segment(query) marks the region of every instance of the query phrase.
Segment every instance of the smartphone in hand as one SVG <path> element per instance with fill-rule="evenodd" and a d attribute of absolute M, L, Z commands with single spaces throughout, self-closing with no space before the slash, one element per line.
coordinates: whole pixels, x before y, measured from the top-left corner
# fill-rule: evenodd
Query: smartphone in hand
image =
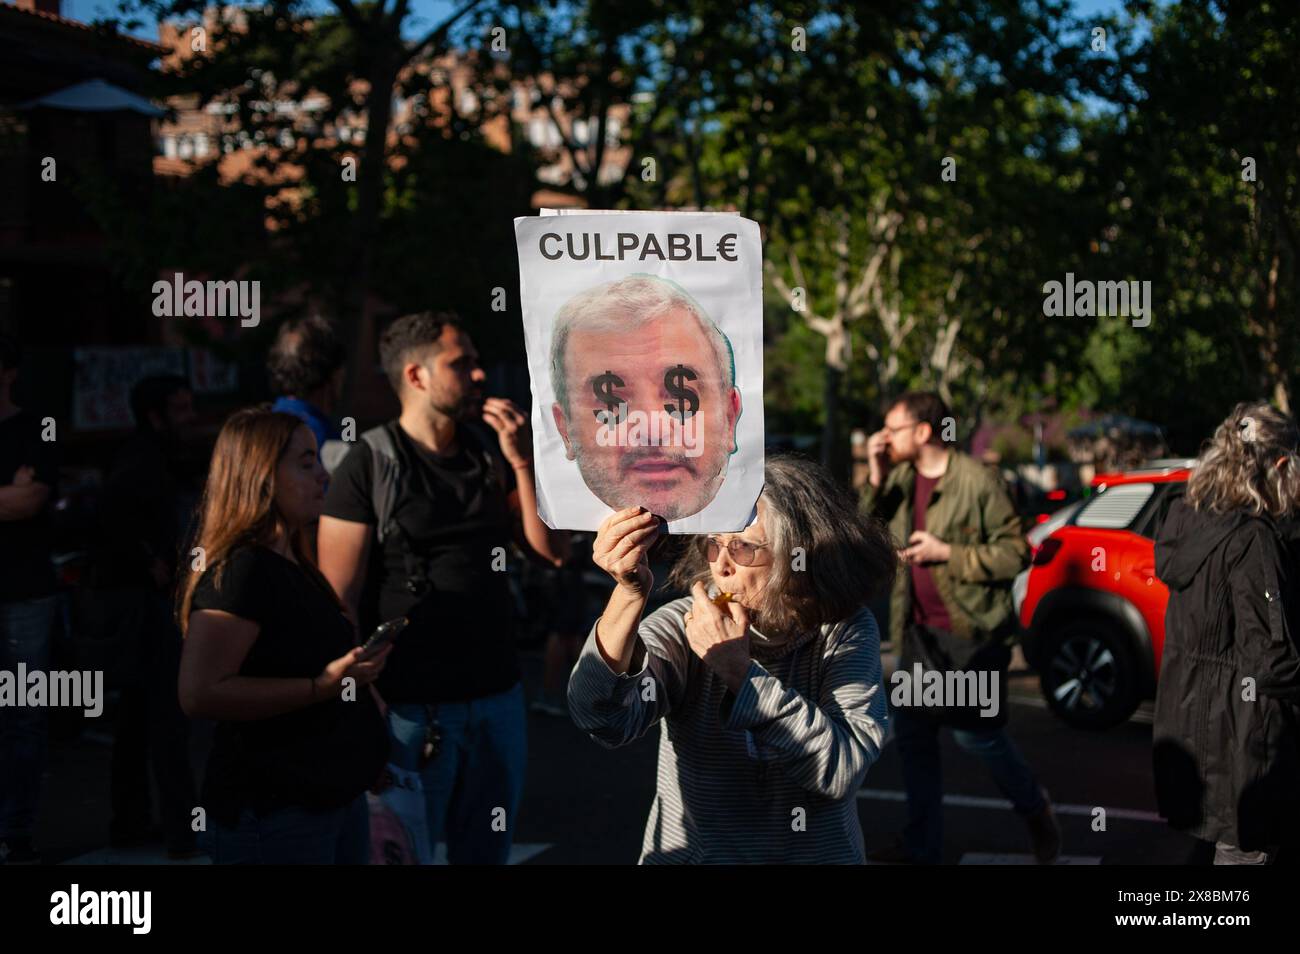
<path fill-rule="evenodd" d="M 393 641 L 396 637 L 409 623 L 409 619 L 404 616 L 380 624 L 362 646 L 362 653 L 360 658 L 364 660 L 376 654 Z"/>

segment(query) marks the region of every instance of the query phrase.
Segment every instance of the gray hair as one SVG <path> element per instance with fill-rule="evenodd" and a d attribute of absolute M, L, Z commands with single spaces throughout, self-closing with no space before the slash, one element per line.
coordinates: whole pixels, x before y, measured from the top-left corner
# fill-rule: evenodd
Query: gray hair
<path fill-rule="evenodd" d="M 1300 459 L 1296 456 L 1300 433 L 1294 419 L 1266 402 L 1240 402 L 1205 444 L 1188 482 L 1187 496 L 1195 510 L 1222 513 L 1241 508 L 1257 515 L 1284 516 L 1294 511 L 1300 498 Z M 1288 458 L 1285 466 L 1278 468 L 1275 463 L 1281 458 Z"/>
<path fill-rule="evenodd" d="M 899 562 L 889 532 L 877 519 L 860 513 L 854 496 L 821 465 L 794 455 L 776 454 L 765 457 L 764 531 L 770 545 L 772 568 L 756 623 L 774 633 L 794 634 L 848 619 L 892 583 Z M 677 561 L 667 581 L 670 586 L 688 591 L 696 580 L 708 586 L 711 576 L 705 550 L 708 536 L 697 536 Z M 804 558 L 796 569 L 796 556 Z"/>
<path fill-rule="evenodd" d="M 683 309 L 693 316 L 708 340 L 714 353 L 725 390 L 731 390 L 735 381 L 734 355 L 729 341 L 696 301 L 680 286 L 669 280 L 646 274 L 636 274 L 596 286 L 570 298 L 558 311 L 550 352 L 551 378 L 557 401 L 567 414 L 569 410 L 569 393 L 565 363 L 569 335 L 575 330 L 618 331 L 634 330 L 651 320 L 677 308 Z"/>

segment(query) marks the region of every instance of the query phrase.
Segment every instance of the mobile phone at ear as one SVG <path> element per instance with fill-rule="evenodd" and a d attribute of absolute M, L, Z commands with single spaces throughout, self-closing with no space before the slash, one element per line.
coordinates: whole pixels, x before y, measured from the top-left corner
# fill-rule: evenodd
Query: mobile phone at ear
<path fill-rule="evenodd" d="M 396 637 L 409 623 L 409 619 L 404 616 L 380 624 L 362 646 L 361 658 L 365 659 L 374 655 L 393 642 Z"/>

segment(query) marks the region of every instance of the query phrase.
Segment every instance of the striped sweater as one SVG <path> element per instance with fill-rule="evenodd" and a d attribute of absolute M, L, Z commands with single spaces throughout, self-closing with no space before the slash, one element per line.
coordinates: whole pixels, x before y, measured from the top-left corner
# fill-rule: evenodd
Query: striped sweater
<path fill-rule="evenodd" d="M 878 626 L 869 610 L 774 650 L 751 640 L 753 658 L 743 688 L 734 695 L 688 645 L 683 616 L 693 601 L 684 597 L 663 606 L 641 622 L 638 633 L 646 652 L 641 672 L 616 675 L 600 655 L 594 625 L 568 684 L 569 709 L 576 724 L 608 748 L 633 742 L 660 722 L 657 787 L 643 839 L 641 863 L 863 863 L 864 849 L 855 796 L 883 744 L 888 716 L 883 688 Z"/>

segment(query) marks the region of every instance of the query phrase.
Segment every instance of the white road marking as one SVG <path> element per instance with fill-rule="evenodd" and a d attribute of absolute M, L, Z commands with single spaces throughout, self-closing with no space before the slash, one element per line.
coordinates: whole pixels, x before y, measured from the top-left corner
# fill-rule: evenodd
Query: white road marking
<path fill-rule="evenodd" d="M 1053 803 L 1053 808 L 1057 815 L 1073 815 L 1092 817 L 1095 809 L 1101 807 L 1105 809 L 1106 818 L 1157 823 L 1163 823 L 1164 819 L 1158 813 L 1138 810 L 1085 805 Z M 1005 799 L 957 795 L 943 795 L 943 804 L 949 807 L 1002 810 L 1011 811 L 1013 807 L 1011 802 Z M 862 789 L 856 794 L 859 799 L 868 800 L 906 802 L 906 792 L 891 790 Z"/>

